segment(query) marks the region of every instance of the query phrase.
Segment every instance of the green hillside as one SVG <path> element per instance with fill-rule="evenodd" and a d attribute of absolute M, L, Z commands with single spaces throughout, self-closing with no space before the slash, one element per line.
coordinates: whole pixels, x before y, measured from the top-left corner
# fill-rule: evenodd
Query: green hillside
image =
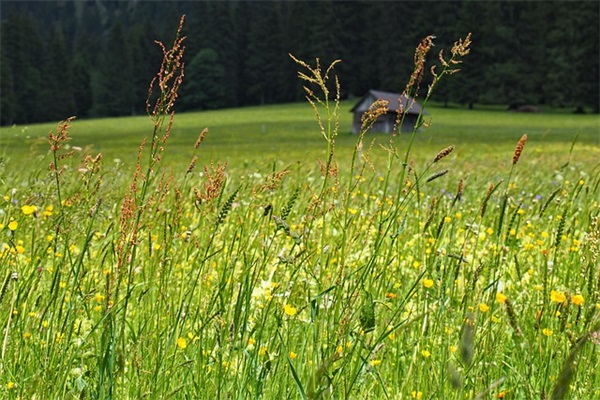
<path fill-rule="evenodd" d="M 178 113 L 168 143 L 167 161 L 175 163 L 179 161 L 185 163 L 191 157 L 193 146 L 200 132 L 206 127 L 209 133 L 202 146 L 201 154 L 204 161 L 227 161 L 231 162 L 280 159 L 288 161 L 308 161 L 324 155 L 325 149 L 312 109 L 305 103 L 289 104 L 198 112 Z M 432 106 L 427 108 L 432 122 L 430 128 L 423 128 L 417 137 L 417 143 L 423 148 L 416 155 L 428 156 L 439 147 L 455 144 L 462 157 L 490 159 L 497 150 L 510 148 L 522 134 L 527 133 L 533 146 L 547 154 L 566 152 L 577 136 L 577 149 L 588 148 L 597 150 L 600 145 L 600 116 L 554 112 L 534 114 L 514 113 L 500 109 L 470 110 Z M 152 122 L 145 116 L 74 120 L 70 145 L 88 149 L 93 153 L 102 152 L 107 159 L 118 158 L 125 161 L 134 162 L 139 144 L 152 133 Z M 48 150 L 46 140 L 48 133 L 57 128 L 55 123 L 0 128 L 0 151 L 16 162 L 34 155 L 44 155 Z M 341 155 L 353 148 L 357 138 L 351 132 L 352 115 L 349 111 L 355 102 L 345 101 L 341 105 L 340 135 L 336 142 Z M 384 145 L 390 137 L 373 133 L 368 138 Z M 579 155 L 585 159 L 590 152 L 584 151 Z"/>

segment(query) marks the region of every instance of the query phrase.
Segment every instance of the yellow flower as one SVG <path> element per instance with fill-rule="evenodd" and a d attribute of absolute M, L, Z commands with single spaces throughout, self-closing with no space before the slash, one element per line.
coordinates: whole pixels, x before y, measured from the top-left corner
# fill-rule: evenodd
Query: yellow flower
<path fill-rule="evenodd" d="M 5 385 L 6 389 L 11 390 L 15 388 L 16 387 L 16 383 L 15 383 L 11 381 L 9 382 Z"/>
<path fill-rule="evenodd" d="M 431 355 L 431 353 L 427 350 L 422 350 L 421 353 L 424 358 L 429 358 Z"/>
<path fill-rule="evenodd" d="M 423 279 L 423 286 L 426 288 L 430 288 L 434 285 L 434 281 L 426 278 L 427 279 Z"/>
<path fill-rule="evenodd" d="M 96 293 L 94 297 L 94 298 L 97 303 L 101 303 L 105 300 L 105 296 L 99 293 Z"/>
<path fill-rule="evenodd" d="M 557 291 L 552 290 L 550 294 L 550 300 L 554 302 L 561 303 L 565 302 L 566 301 L 566 297 L 564 293 Z"/>
<path fill-rule="evenodd" d="M 187 340 L 185 338 L 181 337 L 180 336 L 177 340 L 177 346 L 181 349 L 185 349 L 187 346 Z"/>
<path fill-rule="evenodd" d="M 500 304 L 504 304 L 506 302 L 507 298 L 507 296 L 500 292 L 499 291 L 496 295 L 496 301 Z"/>
<path fill-rule="evenodd" d="M 553 331 L 547 328 L 544 328 L 542 331 L 542 332 L 544 335 L 549 337 L 550 336 L 553 334 Z"/>
<path fill-rule="evenodd" d="M 585 300 L 583 296 L 579 294 L 578 294 L 571 297 L 571 301 L 574 305 L 579 306 L 583 304 L 584 304 Z"/>
<path fill-rule="evenodd" d="M 421 399 L 423 397 L 423 393 L 420 391 L 412 391 L 411 393 L 411 397 L 415 399 Z"/>
<path fill-rule="evenodd" d="M 259 348 L 258 353 L 259 356 L 263 356 L 263 355 L 267 354 L 268 349 L 266 348 L 268 347 L 263 346 Z"/>
<path fill-rule="evenodd" d="M 289 357 L 290 359 L 294 359 L 297 358 L 297 353 L 295 353 L 292 351 L 289 352 Z"/>
<path fill-rule="evenodd" d="M 18 226 L 18 222 L 13 220 L 14 221 L 12 221 L 8 224 L 8 228 L 12 231 L 14 231 L 16 230 Z"/>
<path fill-rule="evenodd" d="M 381 364 L 382 360 L 378 359 L 374 359 L 376 360 L 372 360 L 369 362 L 372 367 L 374 367 L 380 364 Z"/>
<path fill-rule="evenodd" d="M 488 311 L 489 311 L 489 306 L 483 303 L 482 302 L 479 306 L 479 310 L 484 313 Z"/>
<path fill-rule="evenodd" d="M 24 215 L 29 215 L 34 214 L 37 209 L 37 207 L 35 206 L 25 205 L 21 207 L 21 210 Z"/>
<path fill-rule="evenodd" d="M 53 211 L 53 205 L 48 205 L 45 209 L 44 213 L 43 211 L 43 216 L 46 217 L 50 217 L 52 215 Z"/>
<path fill-rule="evenodd" d="M 293 316 L 297 314 L 297 309 L 294 307 L 288 304 L 287 303 L 284 307 L 284 312 L 289 316 Z"/>

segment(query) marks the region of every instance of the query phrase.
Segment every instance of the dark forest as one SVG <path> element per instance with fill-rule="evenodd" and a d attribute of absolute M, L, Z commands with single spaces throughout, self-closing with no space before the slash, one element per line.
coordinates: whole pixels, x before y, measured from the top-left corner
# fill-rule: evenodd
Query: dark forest
<path fill-rule="evenodd" d="M 433 99 L 442 103 L 474 108 L 479 105 L 496 104 L 511 107 L 526 105 L 558 107 L 580 112 L 599 112 L 599 71 L 600 1 L 545 2 L 405 1 L 164 1 L 67 1 L 35 2 L 1 1 L 1 124 L 28 123 L 63 119 L 70 116 L 91 117 L 144 114 L 148 84 L 159 67 L 161 51 L 155 40 L 170 44 L 181 15 L 185 14 L 186 68 L 178 109 L 182 111 L 299 101 L 304 95 L 296 76 L 296 66 L 287 53 L 312 63 L 318 57 L 324 66 L 336 59 L 343 60 L 336 68 L 344 98 L 361 96 L 369 89 L 402 92 L 412 70 L 414 48 L 424 36 L 435 34 L 436 49 L 448 51 L 455 40 L 472 31 L 473 49 L 460 74 L 442 85 Z"/>

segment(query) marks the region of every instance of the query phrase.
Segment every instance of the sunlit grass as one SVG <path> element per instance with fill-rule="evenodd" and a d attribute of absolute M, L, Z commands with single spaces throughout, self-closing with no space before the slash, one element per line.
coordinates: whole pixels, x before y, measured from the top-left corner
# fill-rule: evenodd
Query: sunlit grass
<path fill-rule="evenodd" d="M 302 103 L 224 110 L 182 113 L 178 115 L 172 131 L 170 150 L 173 158 L 190 155 L 197 136 L 205 126 L 209 128 L 209 138 L 203 147 L 204 160 L 230 160 L 285 159 L 291 161 L 313 160 L 325 153 L 314 117 L 309 107 Z M 589 146 L 590 150 L 597 150 L 600 146 L 600 117 L 595 115 L 549 114 L 522 114 L 496 110 L 469 110 L 432 106 L 427 109 L 433 125 L 428 129 L 422 131 L 416 139 L 420 146 L 430 152 L 449 143 L 454 143 L 465 157 L 479 159 L 501 146 L 508 151 L 516 137 L 524 133 L 528 134 L 537 151 L 555 155 L 567 153 L 572 142 L 577 135 L 579 146 Z M 137 146 L 152 127 L 148 116 L 74 120 L 73 125 L 75 129 L 71 145 L 84 148 L 90 146 L 92 151 L 101 152 L 109 159 L 119 158 L 128 162 L 135 158 Z M 0 151 L 17 162 L 33 154 L 43 154 L 47 153 L 46 140 L 49 131 L 55 128 L 55 123 L 0 128 Z M 340 134 L 338 138 L 338 151 L 350 154 L 357 138 L 350 134 L 352 115 L 349 111 L 356 102 L 344 101 L 341 106 Z M 384 135 L 372 135 L 378 143 L 386 144 L 388 140 Z"/>

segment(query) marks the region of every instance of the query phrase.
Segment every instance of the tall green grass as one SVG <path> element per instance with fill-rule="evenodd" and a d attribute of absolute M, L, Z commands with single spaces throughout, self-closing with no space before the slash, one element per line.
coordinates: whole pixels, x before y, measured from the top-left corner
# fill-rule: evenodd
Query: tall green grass
<path fill-rule="evenodd" d="M 2 349 L 0 356 L 1 398 L 487 398 L 594 398 L 600 394 L 600 379 L 597 373 L 599 334 L 599 174 L 596 119 L 572 133 L 570 123 L 556 122 L 556 132 L 547 131 L 544 118 L 565 121 L 569 116 L 513 116 L 523 129 L 500 141 L 500 128 L 478 113 L 469 124 L 442 117 L 453 112 L 438 109 L 431 127 L 409 136 L 346 136 L 341 119 L 345 111 L 334 95 L 325 92 L 335 72 L 300 62 L 314 107 L 283 116 L 272 106 L 265 113 L 275 113 L 271 120 L 253 109 L 239 110 L 234 125 L 221 127 L 224 137 L 201 117 L 218 118 L 223 112 L 179 115 L 172 125 L 172 101 L 180 81 L 182 42 L 179 36 L 165 57 L 146 129 L 138 131 L 141 120 L 66 121 L 53 130 L 51 152 L 39 151 L 38 165 L 22 166 L 11 153 L 13 142 L 7 144 L 0 187 Z M 306 138 L 302 122 L 292 133 L 289 122 L 312 117 L 312 137 Z M 101 128 L 80 139 L 77 131 L 96 124 Z M 134 138 L 122 137 L 118 129 L 136 126 Z M 550 139 L 554 133 L 571 137 L 555 146 Z M 419 47 L 415 72 L 429 49 Z M 489 134 L 490 149 L 476 143 Z M 99 146 L 106 146 L 112 156 L 98 155 Z M 406 91 L 418 89 L 418 75 Z M 122 153 L 139 154 L 133 161 Z M 575 134 L 580 138 L 569 152 Z"/>

